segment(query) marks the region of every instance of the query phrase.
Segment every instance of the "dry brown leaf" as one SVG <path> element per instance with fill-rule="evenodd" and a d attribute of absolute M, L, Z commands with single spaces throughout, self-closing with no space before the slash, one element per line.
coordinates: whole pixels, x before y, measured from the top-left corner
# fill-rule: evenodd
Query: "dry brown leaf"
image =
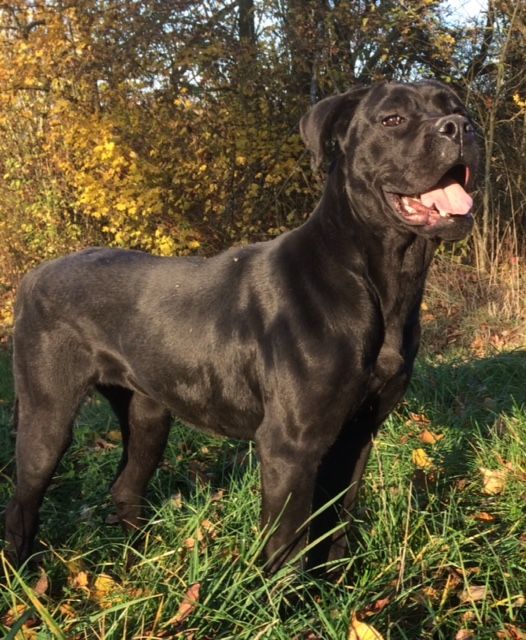
<path fill-rule="evenodd" d="M 74 609 L 71 605 L 67 603 L 64 603 L 59 606 L 59 610 L 62 615 L 67 619 L 77 618 L 76 617 L 77 615 Z"/>
<path fill-rule="evenodd" d="M 108 450 L 116 448 L 117 445 L 101 437 L 96 437 L 94 445 L 96 449 L 104 450 Z"/>
<path fill-rule="evenodd" d="M 186 538 L 183 542 L 183 545 L 187 550 L 192 551 L 194 548 L 196 544 L 196 539 L 192 537 L 188 537 L 190 538 Z"/>
<path fill-rule="evenodd" d="M 460 629 L 455 636 L 455 640 L 470 640 L 476 636 L 472 630 L 464 629 Z"/>
<path fill-rule="evenodd" d="M 493 522 L 497 519 L 496 518 L 495 516 L 487 512 L 479 512 L 473 516 L 474 519 L 481 522 Z"/>
<path fill-rule="evenodd" d="M 374 604 L 374 609 L 375 613 L 379 613 L 380 612 L 390 604 L 390 599 L 389 597 L 385 597 L 376 601 Z"/>
<path fill-rule="evenodd" d="M 375 629 L 371 626 L 358 620 L 354 615 L 349 628 L 349 633 L 348 640 L 383 640 L 382 635 Z"/>
<path fill-rule="evenodd" d="M 488 495 L 499 495 L 505 490 L 506 486 L 508 469 L 492 470 L 481 467 L 480 470 L 482 477 L 483 485 L 482 492 Z"/>
<path fill-rule="evenodd" d="M 457 589 L 463 581 L 462 576 L 454 569 L 449 569 L 446 581 L 443 590 L 441 597 L 441 605 L 443 605 Z"/>
<path fill-rule="evenodd" d="M 70 576 L 68 580 L 69 584 L 74 588 L 85 590 L 88 590 L 89 578 L 87 572 L 83 571 L 80 571 L 74 575 Z"/>
<path fill-rule="evenodd" d="M 210 520 L 206 519 L 200 523 L 200 528 L 205 531 L 206 535 L 211 539 L 215 539 L 217 536 L 217 531 L 215 526 Z"/>
<path fill-rule="evenodd" d="M 173 626 L 178 625 L 191 615 L 194 611 L 199 600 L 200 588 L 201 587 L 200 583 L 193 583 L 187 591 L 179 607 L 177 614 L 168 621 L 167 626 L 169 625 Z"/>
<path fill-rule="evenodd" d="M 444 438 L 444 434 L 435 434 L 425 428 L 419 435 L 419 439 L 425 444 L 433 445 Z"/>
<path fill-rule="evenodd" d="M 182 494 L 179 492 L 175 494 L 170 498 L 170 505 L 175 509 L 181 509 L 183 505 L 183 499 Z"/>
<path fill-rule="evenodd" d="M 13 626 L 18 619 L 24 614 L 28 607 L 24 604 L 17 604 L 9 609 L 2 617 L 1 620 L 4 625 L 8 627 Z"/>
<path fill-rule="evenodd" d="M 358 615 L 361 618 L 367 617 L 371 617 L 375 615 L 380 612 L 390 604 L 390 597 L 379 599 L 365 609 L 359 612 Z"/>
<path fill-rule="evenodd" d="M 40 576 L 38 580 L 33 589 L 34 593 L 38 596 L 44 595 L 47 591 L 49 587 L 49 580 L 45 570 L 41 568 L 40 571 Z"/>
<path fill-rule="evenodd" d="M 463 603 L 470 602 L 474 602 L 486 599 L 490 593 L 487 587 L 483 585 L 473 585 L 462 591 L 460 595 L 460 601 Z"/>
<path fill-rule="evenodd" d="M 432 600 L 436 600 L 440 596 L 440 592 L 435 588 L 430 586 L 429 587 L 425 587 L 422 591 L 423 594 L 428 598 Z"/>
<path fill-rule="evenodd" d="M 411 412 L 410 411 L 409 416 L 411 421 L 417 423 L 428 425 L 432 422 L 432 421 L 423 414 L 418 414 Z"/>
<path fill-rule="evenodd" d="M 507 638 L 510 640 L 526 640 L 526 630 L 519 628 L 511 624 L 507 623 L 506 622 L 505 627 L 506 632 L 508 635 L 503 637 Z M 498 638 L 499 637 L 497 633 Z"/>
<path fill-rule="evenodd" d="M 414 465 L 421 469 L 429 469 L 433 468 L 433 462 L 424 449 L 419 448 L 412 451 L 412 460 Z"/>

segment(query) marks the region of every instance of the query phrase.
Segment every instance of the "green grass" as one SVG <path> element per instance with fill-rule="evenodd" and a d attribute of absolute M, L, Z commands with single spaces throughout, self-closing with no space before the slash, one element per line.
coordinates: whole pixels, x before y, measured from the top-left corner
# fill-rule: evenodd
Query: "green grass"
<path fill-rule="evenodd" d="M 355 553 L 348 559 L 349 581 L 335 586 L 287 571 L 269 579 L 262 576 L 260 555 L 263 539 L 258 527 L 259 487 L 257 464 L 252 448 L 235 442 L 208 438 L 176 424 L 163 463 L 152 481 L 148 495 L 151 507 L 145 547 L 131 570 L 125 569 L 125 558 L 134 553 L 121 530 L 103 522 L 112 511 L 108 490 L 121 448 L 107 446 L 116 423 L 102 400 L 91 399 L 78 419 L 75 440 L 59 470 L 42 508 L 40 537 L 44 567 L 49 583 L 44 593 L 32 591 L 40 575 L 27 568 L 17 575 L 8 570 L 8 580 L 0 595 L 0 630 L 11 639 L 29 619 L 31 637 L 40 638 L 167 638 L 281 640 L 308 638 L 346 640 L 351 617 L 357 613 L 387 639 L 452 640 L 460 629 L 471 630 L 477 640 L 512 637 L 512 628 L 526 630 L 526 353 L 516 351 L 476 360 L 460 360 L 452 356 L 419 361 L 407 399 L 382 429 L 371 458 L 356 515 L 358 530 Z M 12 400 L 7 358 L 0 356 L 0 452 L 2 505 L 11 493 L 13 438 L 9 422 Z M 497 495 L 484 494 L 481 469 L 506 470 L 504 491 Z M 190 585 L 200 583 L 199 602 L 180 625 L 172 621 Z M 432 459 L 434 466 L 425 472 L 416 468 L 411 453 L 421 447 Z M 424 428 L 444 437 L 434 444 L 423 444 L 418 437 Z M 108 593 L 100 593 L 100 574 L 110 576 Z M 18 604 L 20 618 L 4 616 Z"/>

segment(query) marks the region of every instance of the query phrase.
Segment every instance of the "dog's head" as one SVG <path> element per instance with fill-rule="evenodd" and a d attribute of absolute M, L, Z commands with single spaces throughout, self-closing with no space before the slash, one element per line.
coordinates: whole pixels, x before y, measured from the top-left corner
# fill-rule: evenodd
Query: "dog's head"
<path fill-rule="evenodd" d="M 328 146 L 334 143 L 336 155 L 342 158 L 346 182 L 345 187 L 352 207 L 359 215 L 381 213 L 384 224 L 395 225 L 426 237 L 453 240 L 461 239 L 471 230 L 473 223 L 471 190 L 478 159 L 478 153 L 473 123 L 458 96 L 449 88 L 435 80 L 409 84 L 385 83 L 352 89 L 348 92 L 324 99 L 313 107 L 300 123 L 301 134 L 313 157 L 313 165 L 318 168 L 327 155 Z"/>

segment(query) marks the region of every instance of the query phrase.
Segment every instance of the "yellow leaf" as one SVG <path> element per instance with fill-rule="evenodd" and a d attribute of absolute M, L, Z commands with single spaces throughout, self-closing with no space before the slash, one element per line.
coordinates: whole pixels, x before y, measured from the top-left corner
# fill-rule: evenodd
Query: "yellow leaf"
<path fill-rule="evenodd" d="M 102 606 L 109 606 L 110 602 L 109 603 L 110 596 L 121 590 L 120 586 L 118 584 L 112 577 L 105 574 L 100 574 L 95 580 L 93 586 L 92 597 Z"/>
<path fill-rule="evenodd" d="M 479 468 L 482 475 L 483 487 L 482 492 L 488 495 L 496 495 L 500 494 L 505 490 L 508 470 L 507 469 L 495 470 L 491 470 L 484 468 Z"/>
<path fill-rule="evenodd" d="M 112 442 L 118 442 L 122 441 L 122 435 L 121 431 L 116 429 L 117 430 L 110 430 L 106 435 L 107 439 L 111 441 Z"/>
<path fill-rule="evenodd" d="M 360 621 L 354 615 L 349 628 L 349 633 L 348 640 L 384 640 L 381 634 L 371 626 Z"/>
<path fill-rule="evenodd" d="M 414 465 L 421 469 L 431 469 L 433 466 L 433 462 L 424 449 L 419 448 L 412 451 L 412 459 Z"/>

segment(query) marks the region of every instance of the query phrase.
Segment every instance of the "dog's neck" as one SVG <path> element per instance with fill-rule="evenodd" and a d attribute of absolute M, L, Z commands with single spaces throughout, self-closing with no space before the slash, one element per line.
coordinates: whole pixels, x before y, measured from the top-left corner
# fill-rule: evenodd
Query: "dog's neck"
<path fill-rule="evenodd" d="M 409 315 L 420 305 L 421 291 L 438 241 L 426 238 L 393 224 L 383 224 L 387 220 L 384 214 L 378 211 L 377 221 L 362 219 L 353 208 L 352 202 L 346 189 L 343 169 L 338 162 L 329 175 L 322 198 L 305 226 L 325 245 L 325 253 L 343 268 L 362 271 L 378 294 L 384 317 L 387 324 L 393 314 Z"/>

